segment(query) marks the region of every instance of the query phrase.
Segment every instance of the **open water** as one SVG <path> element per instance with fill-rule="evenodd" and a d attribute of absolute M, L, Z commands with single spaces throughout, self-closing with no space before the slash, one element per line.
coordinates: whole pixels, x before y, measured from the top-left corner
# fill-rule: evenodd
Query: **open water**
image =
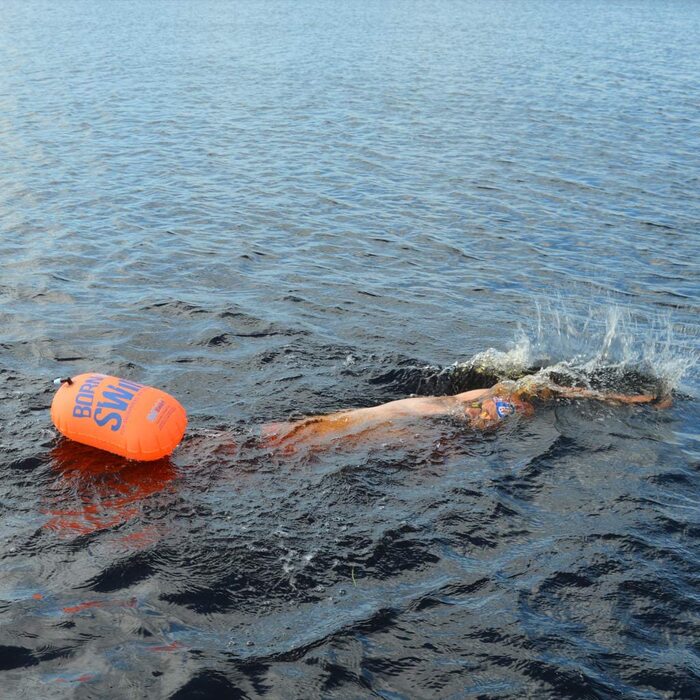
<path fill-rule="evenodd" d="M 700 3 L 680 0 L 256 1 L 0 1 L 0 686 L 7 698 L 626 698 L 700 698 L 700 377 L 696 362 L 700 348 Z M 549 365 L 592 383 L 605 367 L 608 384 L 620 391 L 630 369 L 674 390 L 671 409 L 556 402 L 484 436 L 450 421 L 416 423 L 413 437 L 280 456 L 247 439 L 265 421 L 371 404 L 415 393 L 452 392 Z M 48 420 L 53 377 L 95 370 L 162 387 L 179 398 L 191 416 L 187 438 L 171 459 L 152 464 L 131 463 L 58 439 Z"/>

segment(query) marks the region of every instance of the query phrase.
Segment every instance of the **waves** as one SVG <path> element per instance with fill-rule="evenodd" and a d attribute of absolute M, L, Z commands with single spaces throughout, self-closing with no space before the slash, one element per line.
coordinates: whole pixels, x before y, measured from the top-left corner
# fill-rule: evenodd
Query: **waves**
<path fill-rule="evenodd" d="M 529 374 L 630 393 L 651 385 L 671 388 L 678 401 L 667 411 L 596 403 L 543 405 L 533 418 L 515 419 L 493 434 L 478 435 L 450 422 L 429 422 L 399 439 L 313 453 L 272 454 L 248 437 L 254 430 L 245 422 L 217 432 L 206 415 L 195 418 L 193 431 L 171 461 L 139 466 L 63 441 L 13 457 L 5 467 L 5 503 L 15 515 L 4 527 L 10 541 L 3 553 L 7 574 L 1 591 L 6 670 L 27 672 L 36 684 L 122 688 L 122 669 L 155 679 L 139 686 L 169 698 L 225 689 L 254 697 L 272 693 L 357 695 L 385 692 L 406 695 L 516 697 L 535 692 L 547 697 L 688 697 L 698 678 L 694 657 L 697 550 L 697 460 L 675 430 L 697 420 L 697 409 L 684 393 L 694 380 L 695 362 L 671 327 L 613 306 L 580 314 L 570 309 L 544 310 L 514 335 L 510 350 L 487 349 L 448 367 L 427 366 L 402 355 L 374 356 L 358 347 L 320 343 L 305 335 L 272 335 L 287 348 L 250 356 L 250 366 L 279 373 L 278 388 L 309 383 L 308 368 L 324 379 L 312 387 L 329 408 L 419 393 L 451 393 Z M 206 325 L 221 314 L 206 308 L 167 303 L 156 308 L 174 323 L 192 314 Z M 269 332 L 248 313 L 238 330 Z M 283 400 L 301 408 L 298 394 L 285 387 Z"/>
<path fill-rule="evenodd" d="M 0 562 L 0 692 L 12 698 L 407 698 L 696 700 L 699 684 L 700 456 L 698 280 L 698 95 L 697 3 L 567 3 L 471 2 L 292 2 L 51 3 L 2 4 L 0 95 Z M 371 405 L 413 394 L 448 394 L 534 375 L 543 381 L 609 391 L 673 393 L 670 408 L 552 400 L 484 435 L 450 419 L 419 422 L 395 437 L 285 455 L 268 451 L 256 439 L 261 423 Z M 172 459 L 141 466 L 57 439 L 48 417 L 53 376 L 98 371 L 165 388 L 188 408 L 192 429 Z"/>

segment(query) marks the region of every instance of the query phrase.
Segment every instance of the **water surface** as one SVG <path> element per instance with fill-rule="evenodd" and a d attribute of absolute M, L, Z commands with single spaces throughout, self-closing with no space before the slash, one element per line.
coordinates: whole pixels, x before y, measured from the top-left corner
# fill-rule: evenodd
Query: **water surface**
<path fill-rule="evenodd" d="M 633 698 L 696 698 L 699 685 L 698 393 L 700 162 L 700 7 L 691 1 L 303 2 L 0 1 L 0 6 L 0 471 L 1 475 L 0 669 L 13 697 L 136 697 Z M 449 367 L 492 348 L 472 364 L 494 374 L 569 361 L 583 374 L 606 362 L 642 367 L 676 389 L 669 411 L 588 403 L 552 404 L 485 437 L 450 421 L 417 424 L 412 439 L 291 455 L 270 454 L 247 440 L 260 423 L 479 383 L 476 374 Z M 191 428 L 173 459 L 151 465 L 130 464 L 57 439 L 48 418 L 52 377 L 93 370 L 164 387 L 187 405 Z"/>

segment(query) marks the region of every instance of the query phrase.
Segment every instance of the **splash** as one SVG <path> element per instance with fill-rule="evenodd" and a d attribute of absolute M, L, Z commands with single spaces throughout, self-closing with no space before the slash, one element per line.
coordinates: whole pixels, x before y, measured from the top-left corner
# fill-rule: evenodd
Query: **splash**
<path fill-rule="evenodd" d="M 442 371 L 443 377 L 460 390 L 484 386 L 507 379 L 514 380 L 533 375 L 545 382 L 603 390 L 667 393 L 679 387 L 683 378 L 698 364 L 698 353 L 680 341 L 670 317 L 644 317 L 612 304 L 589 308 L 585 314 L 579 314 L 557 307 L 535 304 L 536 315 L 529 323 L 520 327 L 511 348 L 502 351 L 491 348 L 476 354 L 466 362 L 458 363 Z"/>

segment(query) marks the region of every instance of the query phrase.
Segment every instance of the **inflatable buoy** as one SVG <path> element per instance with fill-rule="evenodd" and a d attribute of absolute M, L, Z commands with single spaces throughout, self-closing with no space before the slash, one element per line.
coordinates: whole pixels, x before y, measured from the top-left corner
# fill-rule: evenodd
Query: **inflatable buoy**
<path fill-rule="evenodd" d="M 51 418 L 57 429 L 68 438 L 130 459 L 144 461 L 157 460 L 171 453 L 183 438 L 187 423 L 186 412 L 177 400 L 163 391 L 114 376 L 91 373 L 55 381 L 61 385 L 54 397 L 51 407 Z"/>

